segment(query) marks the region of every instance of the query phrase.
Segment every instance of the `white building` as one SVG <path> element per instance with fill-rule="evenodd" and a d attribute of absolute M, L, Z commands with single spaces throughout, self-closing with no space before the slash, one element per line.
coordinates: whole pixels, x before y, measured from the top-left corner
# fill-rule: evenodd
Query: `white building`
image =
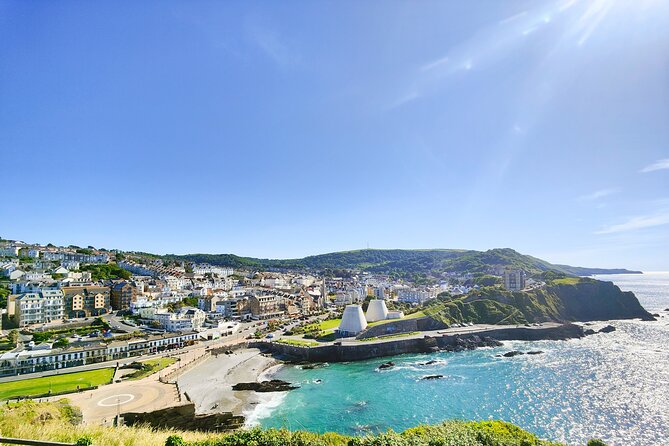
<path fill-rule="evenodd" d="M 355 336 L 368 327 L 361 305 L 348 305 L 345 309 L 342 318 L 342 320 L 337 330 L 338 334 L 342 336 Z"/>
<path fill-rule="evenodd" d="M 25 293 L 15 298 L 14 303 L 14 313 L 18 326 L 23 327 L 33 324 L 46 323 L 64 319 L 64 299 L 62 290 L 49 289 L 45 289 L 38 293 Z"/>
<path fill-rule="evenodd" d="M 381 299 L 374 299 L 369 302 L 369 305 L 366 314 L 366 318 L 367 322 L 374 322 L 383 320 L 387 319 L 388 315 L 388 310 L 385 301 Z"/>
<path fill-rule="evenodd" d="M 206 318 L 206 314 L 201 310 L 196 308 L 186 307 L 180 310 L 176 313 L 155 313 L 154 318 L 159 321 L 162 326 L 169 332 L 196 331 L 201 330 Z"/>
<path fill-rule="evenodd" d="M 404 289 L 397 290 L 398 302 L 412 303 L 416 303 L 420 304 L 428 300 L 436 297 L 436 292 L 431 290 Z"/>

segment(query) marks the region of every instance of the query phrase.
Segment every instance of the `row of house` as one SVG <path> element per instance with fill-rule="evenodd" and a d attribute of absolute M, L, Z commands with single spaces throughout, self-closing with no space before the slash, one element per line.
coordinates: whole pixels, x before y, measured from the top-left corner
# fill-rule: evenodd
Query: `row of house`
<path fill-rule="evenodd" d="M 196 333 L 182 333 L 178 334 L 157 335 L 126 341 L 117 341 L 107 344 L 101 343 L 79 347 L 70 347 L 63 349 L 53 349 L 50 344 L 41 344 L 31 350 L 13 351 L 0 355 L 0 376 L 6 376 L 47 371 L 117 360 L 156 353 L 170 349 L 181 348 L 196 343 L 200 336 Z"/>

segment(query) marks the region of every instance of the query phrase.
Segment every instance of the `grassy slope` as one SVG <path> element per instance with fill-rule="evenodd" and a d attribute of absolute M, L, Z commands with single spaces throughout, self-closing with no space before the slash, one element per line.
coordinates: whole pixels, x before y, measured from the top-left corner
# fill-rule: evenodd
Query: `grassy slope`
<path fill-rule="evenodd" d="M 298 431 L 253 429 L 227 434 L 184 432 L 152 429 L 143 427 L 122 427 L 118 428 L 77 424 L 77 410 L 67 405 L 66 399 L 55 403 L 36 403 L 29 401 L 0 406 L 0 430 L 3 436 L 67 442 L 74 442 L 83 437 L 89 437 L 94 445 L 117 446 L 163 446 L 170 435 L 183 437 L 184 442 L 173 439 L 171 444 L 210 446 L 280 446 L 284 445 L 301 446 L 410 446 L 446 445 L 461 446 L 549 446 L 558 444 L 540 440 L 533 435 L 511 424 L 497 421 L 472 422 L 468 421 L 450 421 L 430 426 L 419 426 L 400 433 L 388 432 L 382 434 L 355 438 L 332 433 L 320 434 Z"/>
<path fill-rule="evenodd" d="M 114 368 L 108 368 L 88 371 L 64 374 L 47 377 L 33 378 L 17 381 L 0 383 L 0 400 L 4 400 L 10 398 L 20 396 L 35 396 L 47 394 L 50 390 L 55 394 L 78 390 L 77 386 L 82 389 L 109 383 L 114 375 Z"/>
<path fill-rule="evenodd" d="M 143 368 L 132 373 L 126 376 L 127 379 L 134 380 L 138 380 L 158 372 L 171 365 L 175 363 L 177 359 L 168 357 L 164 357 L 143 361 L 142 364 Z"/>
<path fill-rule="evenodd" d="M 441 295 L 434 301 L 429 302 L 422 311 L 427 315 L 447 323 L 473 322 L 493 324 L 523 324 L 528 322 L 605 320 L 644 317 L 650 316 L 640 305 L 633 293 L 623 292 L 610 282 L 604 282 L 589 278 L 568 277 L 549 281 L 545 288 L 522 292 L 510 292 L 497 287 L 485 287 L 470 293 L 463 297 L 452 298 L 445 294 Z"/>

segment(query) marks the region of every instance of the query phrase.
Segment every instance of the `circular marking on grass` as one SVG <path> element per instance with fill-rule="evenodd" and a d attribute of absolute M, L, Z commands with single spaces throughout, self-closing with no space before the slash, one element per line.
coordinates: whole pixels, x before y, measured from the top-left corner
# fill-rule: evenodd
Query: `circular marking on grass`
<path fill-rule="evenodd" d="M 117 395 L 110 396 L 101 400 L 96 404 L 99 406 L 108 407 L 125 404 L 131 401 L 136 397 L 132 394 L 119 394 Z"/>

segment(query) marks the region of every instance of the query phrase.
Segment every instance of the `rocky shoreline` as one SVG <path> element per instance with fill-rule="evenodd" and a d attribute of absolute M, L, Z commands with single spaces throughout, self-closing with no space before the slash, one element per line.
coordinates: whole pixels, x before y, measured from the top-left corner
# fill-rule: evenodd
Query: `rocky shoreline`
<path fill-rule="evenodd" d="M 277 343 L 260 341 L 252 345 L 267 353 L 271 353 L 274 357 L 291 362 L 306 363 L 341 362 L 362 360 L 408 353 L 427 353 L 439 351 L 459 352 L 484 347 L 497 347 L 502 345 L 500 341 L 522 340 L 527 341 L 550 340 L 561 340 L 581 338 L 586 335 L 582 326 L 574 324 L 563 324 L 556 326 L 541 328 L 512 327 L 483 330 L 475 334 L 442 334 L 426 335 L 422 338 L 396 339 L 374 343 L 361 343 L 337 345 L 332 344 L 315 347 L 306 347 Z"/>

